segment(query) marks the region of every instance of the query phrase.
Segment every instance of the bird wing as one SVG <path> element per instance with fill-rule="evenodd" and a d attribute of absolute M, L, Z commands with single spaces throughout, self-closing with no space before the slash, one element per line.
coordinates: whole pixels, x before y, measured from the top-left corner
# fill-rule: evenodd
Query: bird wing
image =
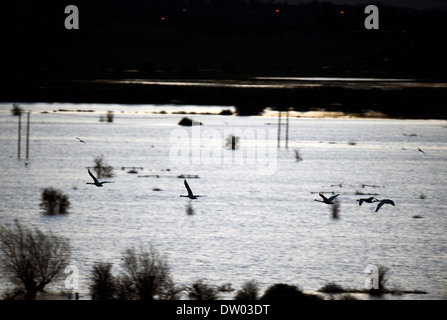
<path fill-rule="evenodd" d="M 88 170 L 89 175 L 93 178 L 93 179 L 95 183 L 99 183 L 95 176 L 93 175 L 89 169 Z"/>
<path fill-rule="evenodd" d="M 360 199 L 356 201 L 359 201 L 359 206 L 361 206 L 364 201 L 364 199 Z"/>
<path fill-rule="evenodd" d="M 336 195 L 335 195 L 329 198 L 328 201 L 331 202 L 337 197 L 340 195 L 338 194 Z"/>
<path fill-rule="evenodd" d="M 377 212 L 385 203 L 383 200 L 377 205 L 375 212 Z"/>
<path fill-rule="evenodd" d="M 101 181 L 100 183 L 102 184 L 107 183 L 114 183 L 114 181 Z"/>
<path fill-rule="evenodd" d="M 318 194 L 323 198 L 324 202 L 325 201 L 329 200 L 321 193 Z"/>
<path fill-rule="evenodd" d="M 395 205 L 394 201 L 390 200 L 389 199 L 389 203 L 394 206 L 395 206 Z"/>
<path fill-rule="evenodd" d="M 190 188 L 185 178 L 184 183 L 186 188 L 188 192 L 189 197 L 190 196 L 193 196 L 192 190 Z"/>

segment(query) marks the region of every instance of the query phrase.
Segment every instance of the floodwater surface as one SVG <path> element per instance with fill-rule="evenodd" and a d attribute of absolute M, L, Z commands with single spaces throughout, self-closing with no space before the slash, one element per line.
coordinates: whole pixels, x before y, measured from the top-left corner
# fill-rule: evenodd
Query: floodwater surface
<path fill-rule="evenodd" d="M 98 262 L 111 262 L 115 274 L 122 272 L 121 257 L 126 248 L 153 245 L 167 259 L 174 282 L 183 286 L 201 278 L 213 285 L 229 283 L 237 290 L 248 280 L 257 280 L 262 291 L 274 283 L 297 284 L 303 291 L 314 292 L 331 281 L 348 288 L 364 289 L 366 267 L 371 265 L 388 267 L 388 288 L 426 291 L 426 294 L 388 295 L 386 299 L 447 299 L 447 200 L 447 129 L 445 121 L 429 120 L 290 118 L 288 131 L 283 117 L 279 149 L 277 118 L 265 116 L 234 116 L 187 114 L 203 126 L 183 127 L 177 124 L 185 115 L 169 113 L 174 109 L 217 112 L 218 107 L 70 104 L 21 104 L 23 110 L 31 110 L 30 123 L 29 159 L 26 159 L 26 113 L 22 117 L 21 159 L 17 155 L 18 117 L 10 114 L 11 104 L 0 104 L 0 224 L 11 225 L 15 219 L 24 224 L 53 232 L 69 240 L 72 248 L 71 263 L 79 269 L 79 298 L 89 300 L 89 285 L 92 266 Z M 53 187 L 68 195 L 71 206 L 68 214 L 53 216 L 43 215 L 39 207 L 41 191 L 47 187 Z M 92 182 L 87 169 L 99 155 L 114 168 L 114 177 L 104 179 L 115 182 L 100 188 L 85 183 Z M 326 195 L 339 194 L 339 218 L 332 218 L 331 206 L 317 201 L 319 191 Z M 385 205 L 376 213 L 376 204 L 358 204 L 357 199 L 370 196 L 394 200 L 395 206 Z M 194 201 L 180 196 L 185 194 L 184 176 L 194 192 L 204 196 Z M 113 122 L 99 121 L 109 110 L 113 111 Z M 231 150 L 231 136 L 237 136 L 236 150 Z M 188 216 L 186 208 L 191 201 L 194 214 Z M 288 134 L 288 149 L 284 146 Z"/>

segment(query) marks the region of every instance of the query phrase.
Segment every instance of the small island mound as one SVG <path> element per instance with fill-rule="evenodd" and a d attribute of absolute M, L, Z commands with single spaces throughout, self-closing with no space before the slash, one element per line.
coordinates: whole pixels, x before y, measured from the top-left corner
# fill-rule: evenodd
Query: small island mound
<path fill-rule="evenodd" d="M 200 122 L 195 121 L 187 117 L 183 117 L 179 122 L 178 124 L 182 126 L 189 126 L 198 125 L 202 125 L 202 123 Z"/>

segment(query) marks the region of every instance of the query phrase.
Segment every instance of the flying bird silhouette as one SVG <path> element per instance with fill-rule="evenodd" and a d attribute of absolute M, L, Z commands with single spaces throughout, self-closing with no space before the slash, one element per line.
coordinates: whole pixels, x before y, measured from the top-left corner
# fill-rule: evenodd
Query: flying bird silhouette
<path fill-rule="evenodd" d="M 393 200 L 388 199 L 384 199 L 380 201 L 376 208 L 375 212 L 379 212 L 377 211 L 385 204 L 390 204 L 394 206 L 395 206 L 395 204 Z"/>
<path fill-rule="evenodd" d="M 426 153 L 421 149 L 418 147 L 418 151 L 424 154 Z"/>
<path fill-rule="evenodd" d="M 370 198 L 365 198 L 357 199 L 358 203 L 359 201 L 359 206 L 361 206 L 363 202 L 372 203 L 381 201 L 379 200 L 374 197 L 368 197 Z"/>
<path fill-rule="evenodd" d="M 92 174 L 90 170 L 88 168 L 88 172 L 90 176 L 91 176 L 94 181 L 94 183 L 91 183 L 87 182 L 86 184 L 96 185 L 98 187 L 102 187 L 104 183 L 114 183 L 111 181 L 103 181 L 99 182 L 96 177 Z"/>
<path fill-rule="evenodd" d="M 329 197 L 331 198 L 327 198 L 321 193 L 318 194 L 322 197 L 323 200 L 315 199 L 313 200 L 320 202 L 322 202 L 328 204 L 334 204 L 333 200 L 337 197 L 339 196 L 339 194 Z"/>
<path fill-rule="evenodd" d="M 202 195 L 194 195 L 185 178 L 184 180 L 184 184 L 187 190 L 188 194 L 189 195 L 180 195 L 180 197 L 187 197 L 191 199 L 197 199 L 197 197 L 202 197 Z"/>
<path fill-rule="evenodd" d="M 85 141 L 77 137 L 76 139 L 77 139 L 82 143 L 87 143 Z"/>

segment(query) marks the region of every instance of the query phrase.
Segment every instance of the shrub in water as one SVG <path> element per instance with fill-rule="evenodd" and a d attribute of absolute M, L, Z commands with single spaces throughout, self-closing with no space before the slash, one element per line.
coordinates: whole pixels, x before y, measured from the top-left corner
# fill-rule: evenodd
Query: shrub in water
<path fill-rule="evenodd" d="M 114 118 L 114 114 L 113 111 L 108 111 L 106 116 L 107 122 L 113 122 Z"/>
<path fill-rule="evenodd" d="M 188 215 L 192 215 L 196 212 L 195 211 L 190 201 L 186 207 L 186 212 Z"/>
<path fill-rule="evenodd" d="M 51 187 L 47 187 L 42 191 L 40 207 L 42 208 L 45 214 L 53 215 L 54 214 L 63 214 L 67 213 L 67 209 L 70 207 L 70 203 L 68 199 L 68 196 L 64 194 L 60 191 Z"/>
<path fill-rule="evenodd" d="M 231 135 L 227 137 L 226 142 L 226 147 L 232 150 L 236 150 L 239 146 L 239 142 L 240 138 L 236 136 L 232 135 Z"/>
<path fill-rule="evenodd" d="M 13 106 L 11 110 L 11 113 L 15 116 L 20 116 L 23 111 L 23 109 L 17 104 L 13 104 Z"/>
<path fill-rule="evenodd" d="M 94 163 L 95 163 L 94 169 L 96 172 L 96 176 L 98 179 L 104 177 L 112 177 L 113 175 L 113 167 L 107 164 L 104 159 L 103 155 L 95 157 L 94 159 Z"/>
<path fill-rule="evenodd" d="M 298 149 L 297 149 L 293 151 L 295 152 L 295 158 L 297 162 L 301 161 L 303 160 L 301 155 Z"/>
<path fill-rule="evenodd" d="M 337 201 L 335 201 L 333 205 L 331 207 L 332 218 L 336 219 L 339 218 L 340 214 L 340 203 Z"/>

